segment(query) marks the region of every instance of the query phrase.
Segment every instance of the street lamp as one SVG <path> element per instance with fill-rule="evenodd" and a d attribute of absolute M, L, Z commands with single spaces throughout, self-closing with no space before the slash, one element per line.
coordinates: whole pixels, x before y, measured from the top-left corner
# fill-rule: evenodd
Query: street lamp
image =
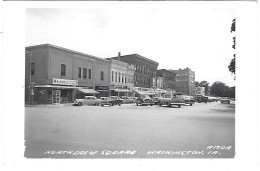
<path fill-rule="evenodd" d="M 30 55 L 29 62 L 29 88 L 30 86 L 29 95 L 29 100 L 30 104 L 34 104 L 33 103 L 34 89 L 33 91 L 34 85 L 36 83 L 32 83 L 31 80 L 31 66 L 32 54 L 28 51 L 26 50 L 24 51 Z"/>

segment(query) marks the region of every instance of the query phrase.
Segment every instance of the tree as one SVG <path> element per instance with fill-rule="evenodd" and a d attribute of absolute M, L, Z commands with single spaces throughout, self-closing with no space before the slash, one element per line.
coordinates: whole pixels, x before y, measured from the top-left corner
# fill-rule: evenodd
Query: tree
<path fill-rule="evenodd" d="M 216 82 L 215 81 L 211 87 L 210 91 L 212 95 L 222 97 L 230 97 L 234 98 L 235 96 L 235 87 L 230 87 L 226 85 L 223 82 L 217 81 Z"/>
<path fill-rule="evenodd" d="M 237 73 L 236 72 L 235 61 L 236 55 L 234 54 L 232 59 L 228 67 L 230 72 L 233 74 Z M 231 33 L 234 32 L 235 32 L 236 28 L 236 19 L 233 19 L 232 22 L 231 29 Z M 235 49 L 236 49 L 236 36 L 234 36 L 233 39 L 233 43 L 232 48 Z"/>

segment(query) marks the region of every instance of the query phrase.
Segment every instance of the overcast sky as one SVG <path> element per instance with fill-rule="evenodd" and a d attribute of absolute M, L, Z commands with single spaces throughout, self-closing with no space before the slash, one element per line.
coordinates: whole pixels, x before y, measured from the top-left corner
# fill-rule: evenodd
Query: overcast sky
<path fill-rule="evenodd" d="M 235 86 L 233 77 L 228 70 L 228 66 L 235 52 L 232 48 L 233 41 L 232 40 L 233 35 L 230 31 L 232 21 L 235 17 L 235 12 L 233 9 L 196 7 L 192 8 L 179 8 L 173 6 L 163 7 L 152 6 L 146 7 L 131 7 L 111 8 L 61 9 L 27 9 L 27 23 L 26 46 L 30 46 L 47 43 L 77 51 L 103 58 L 117 56 L 119 51 L 124 55 L 136 53 L 153 60 L 159 62 L 158 69 L 176 69 L 190 67 L 195 73 L 196 81 L 206 80 L 211 84 L 216 81 L 221 81 L 230 86 Z"/>

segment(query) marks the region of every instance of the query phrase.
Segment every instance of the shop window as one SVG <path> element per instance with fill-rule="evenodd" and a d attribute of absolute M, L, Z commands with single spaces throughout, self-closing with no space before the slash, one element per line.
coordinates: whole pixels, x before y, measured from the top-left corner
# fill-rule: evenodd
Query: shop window
<path fill-rule="evenodd" d="M 85 68 L 83 68 L 83 78 L 87 78 L 87 69 Z"/>
<path fill-rule="evenodd" d="M 91 79 L 92 75 L 92 70 L 90 68 L 88 73 L 89 75 L 89 79 Z"/>
<path fill-rule="evenodd" d="M 101 71 L 101 81 L 105 80 L 104 79 L 104 73 L 105 72 Z"/>
<path fill-rule="evenodd" d="M 66 65 L 62 64 L 61 65 L 61 76 L 66 76 Z"/>
<path fill-rule="evenodd" d="M 78 78 L 81 78 L 81 67 L 78 67 Z"/>
<path fill-rule="evenodd" d="M 35 63 L 31 63 L 31 75 L 35 75 Z"/>

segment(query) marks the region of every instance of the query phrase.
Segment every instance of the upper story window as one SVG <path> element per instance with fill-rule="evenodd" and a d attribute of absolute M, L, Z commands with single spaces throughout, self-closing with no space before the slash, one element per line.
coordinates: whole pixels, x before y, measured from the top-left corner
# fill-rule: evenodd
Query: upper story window
<path fill-rule="evenodd" d="M 124 73 L 122 73 L 122 83 L 124 83 Z"/>
<path fill-rule="evenodd" d="M 87 69 L 85 68 L 83 68 L 83 78 L 87 78 Z"/>
<path fill-rule="evenodd" d="M 66 76 L 66 65 L 62 64 L 61 65 L 61 76 Z"/>
<path fill-rule="evenodd" d="M 119 71 L 119 77 L 118 82 L 120 82 L 121 77 L 121 73 Z"/>
<path fill-rule="evenodd" d="M 115 82 L 117 82 L 117 72 L 115 72 Z"/>
<path fill-rule="evenodd" d="M 31 63 L 31 75 L 35 75 L 35 63 Z"/>
<path fill-rule="evenodd" d="M 81 67 L 78 67 L 78 78 L 81 78 Z"/>
<path fill-rule="evenodd" d="M 101 71 L 101 81 L 105 80 L 104 79 L 104 73 L 105 72 Z"/>
<path fill-rule="evenodd" d="M 90 75 L 88 76 L 90 80 L 92 77 L 92 70 L 90 68 L 88 74 Z"/>
<path fill-rule="evenodd" d="M 112 71 L 112 83 L 114 80 L 114 71 Z"/>

